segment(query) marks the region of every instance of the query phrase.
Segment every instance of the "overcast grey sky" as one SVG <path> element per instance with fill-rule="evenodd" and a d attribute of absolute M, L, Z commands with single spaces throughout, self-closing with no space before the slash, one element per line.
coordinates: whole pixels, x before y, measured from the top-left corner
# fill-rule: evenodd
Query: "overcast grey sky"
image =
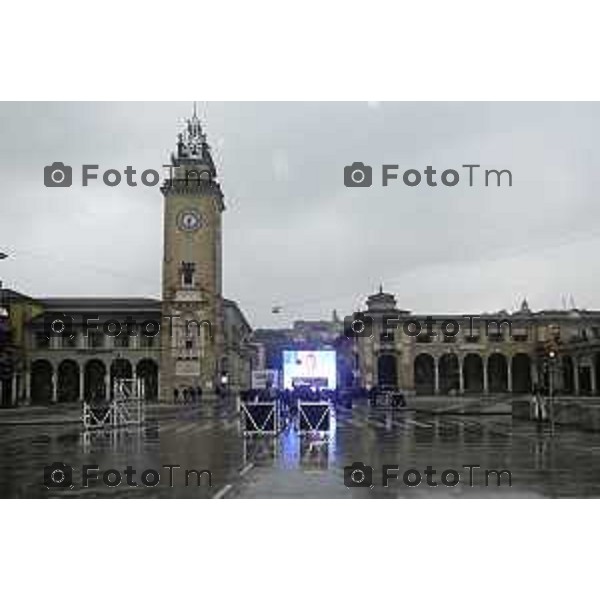
<path fill-rule="evenodd" d="M 600 174 L 600 104 L 587 103 L 217 103 L 199 104 L 225 196 L 224 231 L 224 295 L 238 301 L 254 326 L 285 326 L 296 318 L 328 318 L 335 307 L 343 315 L 358 307 L 380 282 L 396 295 L 401 307 L 420 313 L 471 312 L 515 308 L 526 295 L 533 309 L 561 307 L 561 296 L 572 295 L 581 308 L 600 308 L 600 283 L 596 276 L 596 257 L 600 255 L 600 206 L 597 193 Z M 157 187 L 107 187 L 95 181 L 83 189 L 79 180 L 81 163 L 98 163 L 101 170 L 131 166 L 139 172 L 150 167 L 160 171 L 175 145 L 177 132 L 191 111 L 191 102 L 159 103 L 0 103 L 0 249 L 11 253 L 11 259 L 0 262 L 0 277 L 6 285 L 32 295 L 159 296 L 162 252 L 162 195 Z M 468 187 L 465 175 L 457 187 L 407 187 L 398 181 L 380 186 L 381 163 L 399 163 L 401 170 L 431 166 L 439 171 L 469 163 L 512 171 L 513 187 Z M 75 180 L 71 188 L 46 188 L 43 184 L 43 167 L 57 160 L 74 166 Z M 356 160 L 373 165 L 375 182 L 371 188 L 346 188 L 343 183 L 343 168 Z M 280 315 L 271 314 L 272 305 L 284 306 Z"/>

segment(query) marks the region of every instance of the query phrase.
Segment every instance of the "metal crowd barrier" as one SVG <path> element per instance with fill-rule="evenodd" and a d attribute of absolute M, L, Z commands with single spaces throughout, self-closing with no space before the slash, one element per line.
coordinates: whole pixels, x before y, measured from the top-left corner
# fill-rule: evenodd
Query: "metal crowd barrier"
<path fill-rule="evenodd" d="M 104 402 L 84 401 L 82 417 L 83 426 L 85 431 L 123 427 L 130 425 L 138 425 L 144 422 L 145 418 L 144 395 L 144 382 L 140 379 L 119 379 L 114 382 L 112 399 Z"/>
<path fill-rule="evenodd" d="M 298 406 L 298 428 L 300 434 L 329 433 L 331 426 L 331 406 L 329 402 L 323 402 L 315 401 L 313 402 L 299 401 Z"/>
<path fill-rule="evenodd" d="M 242 424 L 245 435 L 277 435 L 280 431 L 280 416 L 279 403 L 276 401 L 261 401 L 255 402 L 241 402 Z"/>

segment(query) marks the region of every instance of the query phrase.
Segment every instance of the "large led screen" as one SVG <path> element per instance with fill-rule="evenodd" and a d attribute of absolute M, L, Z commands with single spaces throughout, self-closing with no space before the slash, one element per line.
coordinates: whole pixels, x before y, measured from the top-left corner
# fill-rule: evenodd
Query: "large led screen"
<path fill-rule="evenodd" d="M 319 351 L 297 351 L 285 350 L 283 353 L 283 358 L 284 388 L 289 389 L 296 387 L 306 385 L 315 388 L 320 388 L 335 389 L 337 384 L 336 369 L 336 352 L 331 350 Z"/>

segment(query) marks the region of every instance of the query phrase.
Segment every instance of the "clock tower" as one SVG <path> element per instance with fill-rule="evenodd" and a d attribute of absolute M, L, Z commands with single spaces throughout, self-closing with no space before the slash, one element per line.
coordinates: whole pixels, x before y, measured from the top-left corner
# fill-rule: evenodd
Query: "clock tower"
<path fill-rule="evenodd" d="M 163 320 L 161 324 L 161 399 L 171 402 L 178 390 L 180 396 L 185 388 L 201 386 L 204 392 L 215 390 L 219 375 L 219 367 L 224 347 L 223 338 L 222 257 L 222 235 L 221 216 L 224 209 L 223 197 L 208 144 L 195 109 L 194 113 L 179 136 L 176 150 L 171 156 L 168 175 L 161 188 L 164 196 L 164 251 L 162 277 Z"/>

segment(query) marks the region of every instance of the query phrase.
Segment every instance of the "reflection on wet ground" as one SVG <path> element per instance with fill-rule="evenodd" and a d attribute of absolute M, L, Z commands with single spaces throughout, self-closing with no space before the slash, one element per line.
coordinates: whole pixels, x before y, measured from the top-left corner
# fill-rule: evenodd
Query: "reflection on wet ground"
<path fill-rule="evenodd" d="M 600 449 L 600 435 L 566 428 L 551 431 L 547 425 L 514 420 L 508 415 L 424 415 L 412 412 L 370 413 L 367 408 L 341 409 L 336 412 L 330 437 L 301 437 L 292 425 L 277 437 L 243 437 L 235 411 L 207 406 L 198 408 L 182 407 L 165 412 L 157 409 L 143 429 L 83 436 L 80 425 L 4 425 L 0 427 L 0 497 L 85 497 L 284 498 L 503 497 L 600 497 L 600 473 L 596 465 Z M 73 488 L 46 489 L 43 479 L 45 466 L 57 462 L 73 466 Z M 373 487 L 344 487 L 344 468 L 357 460 L 373 467 Z M 98 464 L 101 481 L 81 488 L 81 465 Z M 402 483 L 402 473 L 414 467 L 424 475 L 420 486 L 410 488 Z M 100 474 L 111 468 L 123 473 L 121 485 L 111 488 L 102 483 Z M 512 488 L 504 475 L 499 488 L 493 475 L 486 487 L 484 469 L 511 470 Z M 382 465 L 399 465 L 399 480 L 390 480 L 389 487 L 381 486 Z M 453 488 L 441 484 L 440 474 L 448 468 L 460 472 L 461 482 Z M 161 474 L 161 482 L 152 488 L 141 483 L 142 471 L 153 469 Z M 211 470 L 213 484 L 208 486 L 208 476 L 190 476 L 186 487 L 184 470 Z M 437 488 L 427 485 L 424 473 L 427 465 L 436 470 Z M 138 487 L 126 485 L 125 469 L 131 464 Z M 473 487 L 468 486 L 467 464 L 482 466 L 473 472 Z M 169 486 L 169 472 L 173 473 L 173 487 Z M 168 470 L 164 465 L 179 465 Z"/>

